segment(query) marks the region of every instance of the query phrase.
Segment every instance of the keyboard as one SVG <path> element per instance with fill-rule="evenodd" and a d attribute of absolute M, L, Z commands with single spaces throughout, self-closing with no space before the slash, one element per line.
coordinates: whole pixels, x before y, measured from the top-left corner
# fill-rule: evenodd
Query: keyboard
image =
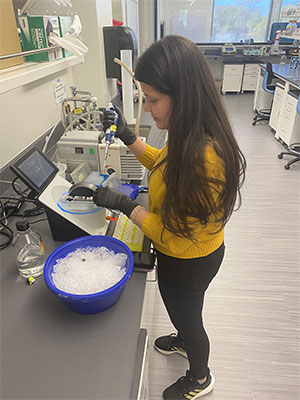
<path fill-rule="evenodd" d="M 142 252 L 143 248 L 144 239 L 144 235 L 141 229 L 137 226 L 124 214 L 120 213 L 117 220 L 114 232 L 112 236 L 117 239 L 121 240 L 123 242 L 134 252 Z"/>

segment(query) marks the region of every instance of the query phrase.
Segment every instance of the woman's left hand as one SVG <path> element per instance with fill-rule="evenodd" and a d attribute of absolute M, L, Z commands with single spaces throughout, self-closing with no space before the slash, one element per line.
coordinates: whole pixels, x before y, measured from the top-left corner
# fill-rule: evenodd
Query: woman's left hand
<path fill-rule="evenodd" d="M 129 197 L 115 189 L 110 188 L 106 187 L 101 187 L 96 189 L 93 195 L 93 200 L 96 205 L 104 207 L 115 210 L 119 210 L 129 217 L 133 210 L 138 204 L 137 202 L 133 200 Z"/>

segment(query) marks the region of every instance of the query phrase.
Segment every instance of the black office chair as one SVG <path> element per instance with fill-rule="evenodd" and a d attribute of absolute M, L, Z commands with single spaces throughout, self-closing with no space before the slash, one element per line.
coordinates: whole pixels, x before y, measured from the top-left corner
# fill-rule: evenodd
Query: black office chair
<path fill-rule="evenodd" d="M 264 73 L 264 76 L 262 86 L 264 90 L 268 93 L 274 94 L 275 90 L 275 86 L 271 85 L 272 81 L 274 77 L 272 68 L 272 64 L 268 61 L 266 64 L 266 69 Z M 259 110 L 257 114 L 253 119 L 252 126 L 256 125 L 256 123 L 260 121 L 267 120 L 267 122 L 270 118 L 271 111 L 272 107 L 272 102 L 270 110 Z"/>
<path fill-rule="evenodd" d="M 278 158 L 281 159 L 283 158 L 283 155 L 290 155 L 294 157 L 296 157 L 295 158 L 287 162 L 284 166 L 284 167 L 286 170 L 290 169 L 290 166 L 295 163 L 299 161 L 300 161 L 300 143 L 294 143 L 290 145 L 287 152 L 280 152 L 282 153 L 278 154 Z M 297 112 L 299 115 L 300 118 L 300 95 L 299 95 L 296 108 Z"/>

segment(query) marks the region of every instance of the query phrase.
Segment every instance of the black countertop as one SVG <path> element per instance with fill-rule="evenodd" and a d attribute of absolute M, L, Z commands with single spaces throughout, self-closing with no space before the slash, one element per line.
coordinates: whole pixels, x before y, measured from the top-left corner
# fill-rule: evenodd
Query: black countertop
<path fill-rule="evenodd" d="M 299 88 L 300 90 L 300 69 L 298 68 L 299 69 L 290 68 L 289 64 L 279 65 L 281 64 L 274 63 L 276 64 L 272 64 L 272 70 L 274 75 L 288 82 L 292 85 L 297 89 Z M 261 67 L 265 69 L 266 65 L 267 64 L 260 64 Z"/>
<path fill-rule="evenodd" d="M 272 64 L 272 69 L 274 74 L 277 76 L 286 80 L 293 85 L 299 88 L 300 88 L 300 68 L 295 69 L 291 69 L 288 63 L 282 66 L 279 64 Z"/>
<path fill-rule="evenodd" d="M 20 277 L 17 269 L 13 247 L 10 246 L 0 252 L 1 266 L 0 270 L 1 298 L 1 399 L 110 399 L 131 400 L 132 385 L 136 386 L 134 370 L 146 279 L 146 274 L 142 272 L 134 272 L 119 301 L 110 309 L 102 313 L 91 315 L 81 315 L 70 310 L 48 290 L 41 275 L 33 285 L 29 285 Z M 53 241 L 47 220 L 33 226 L 42 236 L 47 256 L 62 243 Z M 41 219 L 40 215 L 34 219 Z"/>

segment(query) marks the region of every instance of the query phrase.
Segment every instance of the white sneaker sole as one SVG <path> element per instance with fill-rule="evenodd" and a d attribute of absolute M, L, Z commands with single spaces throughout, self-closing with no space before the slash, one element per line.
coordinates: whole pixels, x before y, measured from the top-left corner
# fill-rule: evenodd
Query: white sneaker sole
<path fill-rule="evenodd" d="M 159 352 L 162 354 L 167 355 L 169 355 L 176 354 L 176 353 L 184 357 L 184 358 L 188 358 L 187 354 L 185 353 L 187 352 L 178 351 L 180 350 L 166 351 L 161 349 L 154 344 L 154 348 Z"/>

